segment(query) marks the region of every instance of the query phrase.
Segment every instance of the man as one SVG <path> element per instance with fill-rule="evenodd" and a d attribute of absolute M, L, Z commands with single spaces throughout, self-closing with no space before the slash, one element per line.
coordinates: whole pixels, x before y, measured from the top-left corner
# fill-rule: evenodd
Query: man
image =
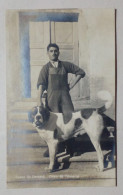
<path fill-rule="evenodd" d="M 61 61 L 58 58 L 60 53 L 59 50 L 59 46 L 54 43 L 52 43 L 47 46 L 47 53 L 50 61 L 45 65 L 43 67 L 40 72 L 37 84 L 38 92 L 38 106 L 39 106 L 43 103 L 42 100 L 42 96 L 45 89 L 47 92 L 47 105 L 50 111 L 63 113 L 64 119 L 65 124 L 69 121 L 69 117 L 70 115 L 74 110 L 73 104 L 70 96 L 69 91 L 77 84 L 79 80 L 85 76 L 85 72 L 82 69 L 75 65 L 69 62 Z M 74 81 L 69 85 L 68 82 L 68 73 L 71 73 L 76 75 L 76 77 Z"/>

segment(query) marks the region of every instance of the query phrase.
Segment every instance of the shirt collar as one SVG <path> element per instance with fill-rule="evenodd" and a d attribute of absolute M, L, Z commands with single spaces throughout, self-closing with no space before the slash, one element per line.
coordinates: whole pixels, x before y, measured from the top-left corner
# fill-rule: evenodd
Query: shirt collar
<path fill-rule="evenodd" d="M 53 67 L 57 68 L 58 66 L 59 60 L 55 61 L 51 61 L 50 59 L 50 61 L 53 66 Z"/>

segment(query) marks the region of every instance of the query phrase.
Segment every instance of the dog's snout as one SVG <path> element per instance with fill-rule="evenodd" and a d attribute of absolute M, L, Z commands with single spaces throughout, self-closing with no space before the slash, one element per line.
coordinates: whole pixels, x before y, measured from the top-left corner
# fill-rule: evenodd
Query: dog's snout
<path fill-rule="evenodd" d="M 37 117 L 36 115 L 36 120 L 40 120 L 41 118 L 41 116 L 39 114 Z"/>

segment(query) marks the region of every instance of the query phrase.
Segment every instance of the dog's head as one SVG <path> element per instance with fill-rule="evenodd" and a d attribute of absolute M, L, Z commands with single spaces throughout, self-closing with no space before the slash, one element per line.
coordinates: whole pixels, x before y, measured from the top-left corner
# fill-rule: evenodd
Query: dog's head
<path fill-rule="evenodd" d="M 28 114 L 29 121 L 32 122 L 35 127 L 42 128 L 44 125 L 48 120 L 50 116 L 50 112 L 49 112 L 48 108 L 47 108 L 43 106 L 36 106 L 38 107 L 33 107 L 32 109 Z"/>

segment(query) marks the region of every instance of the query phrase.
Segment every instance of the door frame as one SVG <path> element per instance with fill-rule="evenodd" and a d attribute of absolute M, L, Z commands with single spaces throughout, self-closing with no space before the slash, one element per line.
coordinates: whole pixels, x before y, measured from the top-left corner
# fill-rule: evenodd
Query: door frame
<path fill-rule="evenodd" d="M 69 21 L 77 21 L 79 25 L 79 64 L 84 64 L 83 69 L 86 71 L 84 72 L 89 71 L 88 68 L 88 61 L 87 63 L 83 63 L 83 46 L 82 42 L 83 40 L 81 36 L 81 33 L 83 33 L 82 28 L 82 13 L 80 10 L 73 13 L 70 13 L 66 11 L 65 13 L 59 10 L 59 12 L 41 12 L 19 12 L 19 26 L 20 32 L 19 30 L 20 36 L 20 40 L 21 60 L 21 79 L 23 80 L 21 88 L 23 89 L 22 92 L 22 97 L 27 98 L 31 98 L 31 89 L 30 66 L 29 43 L 29 22 L 32 21 L 36 22 L 45 21 L 49 21 L 47 20 L 54 21 L 60 21 L 64 22 Z M 86 90 L 89 89 L 89 79 L 87 76 L 84 80 L 83 78 L 81 82 L 80 80 L 80 91 L 82 88 L 82 92 L 81 93 L 85 94 L 85 97 L 80 97 L 80 101 L 82 99 L 90 99 L 90 91 Z M 86 34 L 85 32 L 85 36 L 87 36 Z M 25 54 L 26 52 L 26 56 Z"/>

